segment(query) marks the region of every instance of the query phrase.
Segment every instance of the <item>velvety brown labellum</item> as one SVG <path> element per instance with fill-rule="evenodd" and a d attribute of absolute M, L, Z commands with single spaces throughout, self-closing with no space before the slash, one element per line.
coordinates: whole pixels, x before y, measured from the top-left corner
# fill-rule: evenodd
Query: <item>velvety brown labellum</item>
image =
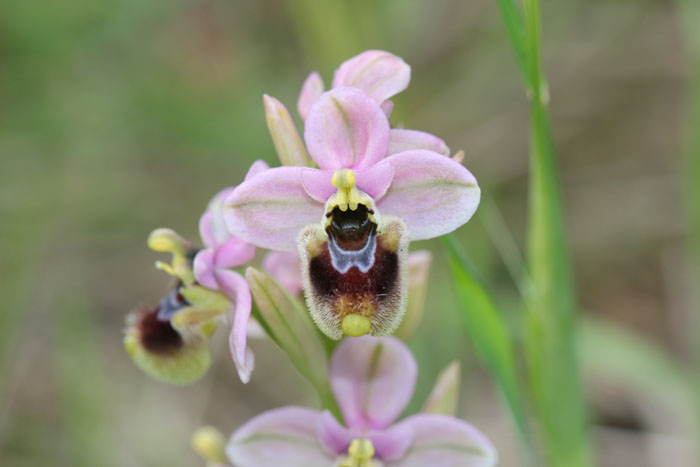
<path fill-rule="evenodd" d="M 173 315 L 183 308 L 190 305 L 184 298 L 179 291 L 182 283 L 178 281 L 168 294 L 164 296 L 157 307 L 151 309 L 145 308 L 139 310 L 137 317 L 137 327 L 139 340 L 144 348 L 148 351 L 155 354 L 166 355 L 172 354 L 181 348 L 183 344 L 182 336 L 173 328 L 170 321 Z"/>
<path fill-rule="evenodd" d="M 161 320 L 158 316 L 159 312 L 159 308 L 143 309 L 138 312 L 137 321 L 137 325 L 138 337 L 144 349 L 151 353 L 161 355 L 170 355 L 178 351 L 183 345 L 183 340 L 179 333 L 172 327 L 169 320 Z"/>
<path fill-rule="evenodd" d="M 363 315 L 371 321 L 371 335 L 383 335 L 391 333 L 399 323 L 405 310 L 405 260 L 407 253 L 407 232 L 403 222 L 395 218 L 387 218 L 378 226 L 370 222 L 365 224 L 364 217 L 368 210 L 334 218 L 326 231 L 318 226 L 308 226 L 300 235 L 299 244 L 306 297 L 313 319 L 321 330 L 333 339 L 340 339 L 343 335 L 341 324 L 344 317 L 351 314 Z"/>

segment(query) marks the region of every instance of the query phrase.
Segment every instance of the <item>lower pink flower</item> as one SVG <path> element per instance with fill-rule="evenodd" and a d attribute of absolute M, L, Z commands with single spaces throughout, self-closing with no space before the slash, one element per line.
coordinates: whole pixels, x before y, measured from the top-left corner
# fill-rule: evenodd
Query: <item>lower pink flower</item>
<path fill-rule="evenodd" d="M 288 466 L 309 467 L 349 466 L 442 467 L 488 467 L 496 465 L 497 455 L 493 446 L 485 436 L 470 424 L 450 416 L 430 414 L 418 414 L 396 422 L 410 400 L 414 389 L 418 366 L 407 347 L 400 340 L 390 337 L 381 338 L 366 336 L 344 340 L 337 348 L 333 356 L 330 374 L 331 386 L 345 421 L 344 426 L 329 412 L 321 412 L 308 408 L 289 406 L 266 412 L 250 420 L 233 434 L 226 449 L 229 459 L 234 465 L 242 467 Z"/>

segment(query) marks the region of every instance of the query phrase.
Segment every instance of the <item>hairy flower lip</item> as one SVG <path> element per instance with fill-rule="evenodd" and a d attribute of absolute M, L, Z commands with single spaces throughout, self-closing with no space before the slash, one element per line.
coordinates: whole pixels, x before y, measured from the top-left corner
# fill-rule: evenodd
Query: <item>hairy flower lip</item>
<path fill-rule="evenodd" d="M 312 317 L 319 328 L 331 339 L 339 340 L 344 333 L 354 336 L 370 333 L 374 335 L 385 335 L 391 333 L 398 325 L 405 309 L 406 284 L 405 259 L 407 252 L 407 239 L 405 225 L 398 219 L 385 217 L 381 226 L 362 249 L 345 251 L 338 247 L 319 225 L 310 225 L 300 233 L 298 246 L 302 265 L 303 279 L 307 302 Z"/>

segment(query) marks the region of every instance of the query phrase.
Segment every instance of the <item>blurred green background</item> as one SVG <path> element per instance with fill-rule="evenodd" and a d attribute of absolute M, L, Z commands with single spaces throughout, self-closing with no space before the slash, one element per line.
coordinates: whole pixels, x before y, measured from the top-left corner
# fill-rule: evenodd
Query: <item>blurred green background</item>
<path fill-rule="evenodd" d="M 221 188 L 240 182 L 250 162 L 259 158 L 277 164 L 263 114 L 262 93 L 280 98 L 294 115 L 299 88 L 309 71 L 318 70 L 329 85 L 333 70 L 344 60 L 368 48 L 385 49 L 403 57 L 412 67 L 411 87 L 397 97 L 391 124 L 429 131 L 442 137 L 453 150 L 465 149 L 465 164 L 479 179 L 484 197 L 479 213 L 458 235 L 511 322 L 520 319 L 518 290 L 505 264 L 517 264 L 524 241 L 527 192 L 528 105 L 494 0 L 281 1 L 198 0 L 42 1 L 6 0 L 0 3 L 0 279 L 0 466 L 199 466 L 188 444 L 191 431 L 201 424 L 214 424 L 227 433 L 258 412 L 284 404 L 316 404 L 310 388 L 269 341 L 253 341 L 257 364 L 250 384 L 239 383 L 221 332 L 213 344 L 216 362 L 208 377 L 194 386 L 175 389 L 150 380 L 132 365 L 121 345 L 124 315 L 139 303 L 154 303 L 167 290 L 169 279 L 151 266 L 158 257 L 145 247 L 146 236 L 154 227 L 169 226 L 191 239 L 197 239 L 197 221 L 209 198 Z M 544 64 L 550 83 L 552 122 L 579 300 L 586 317 L 608 320 L 645 338 L 643 350 L 591 324 L 582 342 L 583 369 L 599 466 L 692 466 L 685 391 L 673 385 L 674 372 L 691 354 L 689 290 L 680 186 L 689 68 L 677 4 L 667 0 L 545 0 L 543 4 Z M 412 244 L 435 252 L 425 318 L 411 344 L 421 363 L 415 405 L 420 406 L 439 370 L 458 355 L 464 366 L 460 415 L 482 428 L 499 447 L 503 465 L 519 465 L 519 450 L 507 413 L 458 322 L 456 299 L 440 242 Z M 624 374 L 640 358 L 650 364 Z M 644 358 L 650 342 L 660 352 Z M 674 363 L 653 360 L 663 354 Z"/>

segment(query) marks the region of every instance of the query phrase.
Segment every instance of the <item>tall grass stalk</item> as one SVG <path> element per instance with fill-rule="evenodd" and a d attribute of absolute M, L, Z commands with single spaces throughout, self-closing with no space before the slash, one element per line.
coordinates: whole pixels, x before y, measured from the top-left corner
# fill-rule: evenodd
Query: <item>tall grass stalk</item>
<path fill-rule="evenodd" d="M 499 0 L 499 4 L 518 63 L 525 78 L 526 86 L 531 101 L 530 166 L 528 242 L 526 258 L 529 280 L 526 288 L 524 340 L 531 394 L 545 460 L 549 466 L 564 467 L 583 467 L 592 465 L 585 408 L 579 375 L 575 347 L 575 301 L 565 237 L 555 156 L 553 151 L 548 106 L 549 98 L 546 81 L 541 69 L 541 35 L 540 6 L 538 0 L 523 0 L 521 17 L 514 1 Z"/>

